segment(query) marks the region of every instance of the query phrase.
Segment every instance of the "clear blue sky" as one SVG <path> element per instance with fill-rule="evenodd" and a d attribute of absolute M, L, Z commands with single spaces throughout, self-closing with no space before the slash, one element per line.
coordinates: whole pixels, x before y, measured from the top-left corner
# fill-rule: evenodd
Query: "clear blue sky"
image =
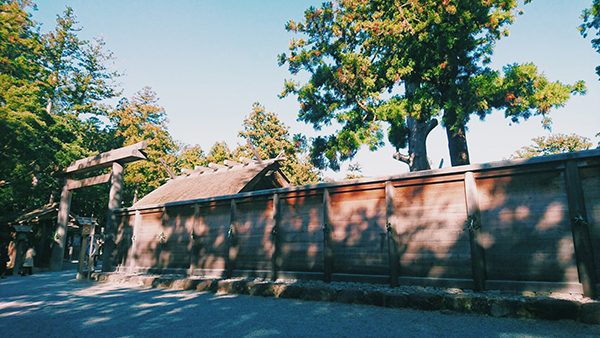
<path fill-rule="evenodd" d="M 169 130 L 174 139 L 193 145 L 198 144 L 207 152 L 216 141 L 226 141 L 232 149 L 243 141 L 236 137 L 244 119 L 251 111 L 253 102 L 260 102 L 269 111 L 274 112 L 291 128 L 290 132 L 313 136 L 317 133 L 309 126 L 296 121 L 299 108 L 295 97 L 278 98 L 284 79 L 291 77 L 286 68 L 277 66 L 277 55 L 287 51 L 288 41 L 296 36 L 285 31 L 284 26 L 289 19 L 301 20 L 305 9 L 312 5 L 319 6 L 321 1 L 295 0 L 212 1 L 196 0 L 159 1 L 155 0 L 109 0 L 97 1 L 75 0 L 37 0 L 38 9 L 33 18 L 43 24 L 43 32 L 52 29 L 57 15 L 67 6 L 73 7 L 83 29 L 79 35 L 87 40 L 101 35 L 118 59 L 115 67 L 126 74 L 121 80 L 124 97 L 130 97 L 144 86 L 151 86 L 157 93 L 170 121 Z M 600 131 L 600 83 L 594 69 L 600 63 L 600 56 L 591 47 L 589 39 L 583 39 L 577 30 L 582 10 L 590 5 L 592 0 L 536 0 L 522 7 L 525 11 L 510 28 L 511 35 L 498 43 L 493 58 L 493 67 L 498 69 L 507 64 L 533 62 L 553 81 L 558 80 L 568 84 L 583 79 L 588 87 L 587 96 L 573 97 L 565 107 L 551 111 L 553 122 L 552 133 L 577 134 L 591 138 L 595 145 L 600 139 L 594 136 Z M 548 135 L 537 117 L 516 125 L 505 119 L 502 112 L 496 112 L 481 122 L 475 117 L 469 124 L 468 141 L 472 163 L 497 161 L 506 158 L 537 136 Z M 389 175 L 407 171 L 406 165 L 392 159 L 393 148 L 388 146 L 375 152 L 362 150 L 352 162 L 361 164 L 365 176 Z M 428 152 L 434 168 L 444 159 L 444 167 L 449 165 L 447 143 L 444 130 L 440 126 L 429 135 Z M 339 175 L 328 173 L 332 177 L 343 176 L 345 165 Z"/>

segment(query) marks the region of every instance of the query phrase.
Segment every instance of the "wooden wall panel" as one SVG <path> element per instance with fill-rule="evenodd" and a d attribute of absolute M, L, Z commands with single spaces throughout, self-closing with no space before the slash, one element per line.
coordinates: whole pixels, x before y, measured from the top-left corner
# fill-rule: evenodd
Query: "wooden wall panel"
<path fill-rule="evenodd" d="M 140 215 L 139 229 L 135 229 L 135 243 L 134 247 L 133 258 L 138 262 L 137 266 L 142 268 L 157 267 L 160 253 L 158 248 L 159 236 L 162 231 L 162 210 L 151 210 L 153 211 L 141 212 Z"/>
<path fill-rule="evenodd" d="M 249 200 L 236 202 L 237 208 L 237 220 L 236 231 L 238 252 L 235 267 L 236 270 L 271 270 L 271 257 L 273 246 L 271 233 L 273 225 L 273 201 L 269 199 L 257 199 L 249 202 Z"/>
<path fill-rule="evenodd" d="M 400 276 L 417 277 L 471 279 L 472 274 L 469 235 L 465 227 L 465 222 L 467 218 L 463 181 L 454 180 L 449 182 L 437 182 L 426 184 L 398 186 L 395 191 L 396 200 L 395 211 L 395 220 L 399 237 Z"/>
<path fill-rule="evenodd" d="M 580 176 L 585 199 L 586 209 L 594 255 L 596 266 L 597 275 L 600 275 L 600 166 L 593 166 L 580 169 Z"/>
<path fill-rule="evenodd" d="M 183 206 L 170 207 L 166 208 L 166 215 L 164 216 L 163 229 L 166 238 L 161 245 L 160 261 L 163 266 L 169 268 L 177 268 L 188 269 L 190 265 L 190 257 L 192 244 L 191 235 L 194 223 L 194 209 L 193 205 L 181 205 Z"/>
<path fill-rule="evenodd" d="M 498 280 L 557 282 L 578 282 L 571 226 L 568 217 L 568 206 L 562 170 L 516 175 L 495 177 L 478 180 L 483 235 L 488 279 Z"/>
<path fill-rule="evenodd" d="M 280 195 L 281 211 L 281 222 L 279 232 L 281 243 L 280 271 L 319 272 L 323 272 L 323 232 L 322 228 L 323 210 L 322 194 L 304 194 L 300 196 L 296 193 L 289 193 Z"/>
<path fill-rule="evenodd" d="M 225 269 L 225 263 L 227 255 L 227 236 L 230 224 L 230 205 L 228 200 L 224 203 L 208 203 L 200 205 L 199 214 L 194 231 L 194 252 L 193 264 L 197 269 L 220 270 Z"/>
<path fill-rule="evenodd" d="M 347 273 L 385 275 L 389 274 L 389 257 L 386 224 L 386 209 L 384 184 L 375 189 L 339 192 L 335 190 L 330 191 L 332 213 L 331 214 L 333 250 L 334 254 L 333 263 L 333 273 Z"/>
<path fill-rule="evenodd" d="M 130 215 L 126 214 L 117 218 L 118 224 L 117 232 L 117 236 L 115 240 L 116 248 L 115 261 L 112 263 L 118 266 L 125 266 L 130 263 L 131 257 L 130 252 L 132 248 L 133 240 L 132 242 L 133 234 L 133 227 L 135 219 L 135 214 Z"/>

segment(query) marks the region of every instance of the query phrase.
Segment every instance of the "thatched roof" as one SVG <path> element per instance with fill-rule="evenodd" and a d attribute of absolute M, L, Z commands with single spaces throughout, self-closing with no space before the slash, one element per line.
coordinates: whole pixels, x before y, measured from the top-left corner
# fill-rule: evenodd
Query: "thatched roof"
<path fill-rule="evenodd" d="M 150 193 L 133 205 L 140 206 L 159 205 L 172 202 L 187 201 L 234 194 L 289 186 L 289 182 L 279 170 L 280 162 L 286 159 L 280 157 L 259 162 L 242 158 L 245 164 L 225 160 L 225 165 L 219 165 L 211 164 L 209 169 L 198 167 L 194 170 L 183 170 L 187 175 L 176 177 Z"/>

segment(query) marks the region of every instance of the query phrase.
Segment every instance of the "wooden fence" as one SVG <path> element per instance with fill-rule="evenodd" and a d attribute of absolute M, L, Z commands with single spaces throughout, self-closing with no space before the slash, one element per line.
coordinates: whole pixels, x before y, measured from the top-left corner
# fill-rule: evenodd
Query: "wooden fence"
<path fill-rule="evenodd" d="M 120 223 L 116 253 L 120 271 L 174 273 L 213 277 L 252 276 L 274 278 L 322 279 L 326 281 L 351 281 L 467 288 L 476 289 L 549 291 L 579 293 L 596 297 L 600 267 L 600 150 L 520 160 L 458 167 L 384 177 L 277 189 L 190 201 L 123 209 L 119 211 Z"/>

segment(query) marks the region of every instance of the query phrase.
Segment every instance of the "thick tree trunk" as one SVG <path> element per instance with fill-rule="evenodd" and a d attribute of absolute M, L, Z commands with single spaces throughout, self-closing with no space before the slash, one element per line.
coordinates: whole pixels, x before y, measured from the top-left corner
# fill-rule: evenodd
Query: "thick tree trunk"
<path fill-rule="evenodd" d="M 408 151 L 408 155 L 404 155 L 397 152 L 392 156 L 396 159 L 409 165 L 409 170 L 411 171 L 427 170 L 431 169 L 427 155 L 426 140 L 428 135 L 438 124 L 437 120 L 431 120 L 422 122 L 412 117 L 407 117 L 407 125 L 409 129 Z"/>
<path fill-rule="evenodd" d="M 401 154 L 397 151 L 392 157 L 409 165 L 410 172 L 431 169 L 427 155 L 426 140 L 429 133 L 437 126 L 438 122 L 437 120 L 418 121 L 417 119 L 409 115 L 406 119 L 406 124 L 409 130 L 408 143 L 408 155 Z M 419 86 L 418 82 L 406 81 L 406 96 L 410 97 L 415 93 Z"/>
<path fill-rule="evenodd" d="M 454 111 L 446 111 L 444 114 L 444 124 L 446 129 L 451 165 L 456 166 L 466 165 L 470 164 L 470 160 L 466 136 L 466 129 L 464 121 L 457 121 L 456 114 Z"/>

